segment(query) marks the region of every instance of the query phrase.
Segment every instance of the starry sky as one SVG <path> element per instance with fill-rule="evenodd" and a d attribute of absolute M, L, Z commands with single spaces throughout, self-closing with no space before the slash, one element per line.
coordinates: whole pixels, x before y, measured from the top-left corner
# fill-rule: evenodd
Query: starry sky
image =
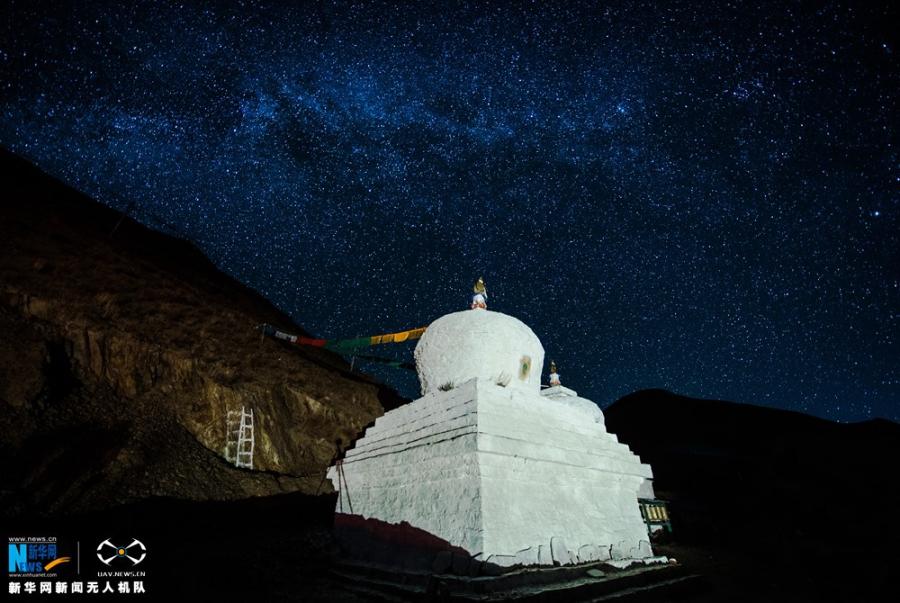
<path fill-rule="evenodd" d="M 260 291 L 316 336 L 336 339 L 421 327 L 442 314 L 466 308 L 474 279 L 485 276 L 491 308 L 520 318 L 535 330 L 568 386 L 603 406 L 637 389 L 659 387 L 683 394 L 767 405 L 844 421 L 900 417 L 900 168 L 898 153 L 898 12 L 886 2 L 657 3 L 647 2 L 396 3 L 243 1 L 229 4 L 4 1 L 0 41 L 0 143 L 71 185 L 155 228 L 193 240 L 220 268 Z M 365 364 L 364 368 L 414 398 L 418 387 L 413 373 Z M 410 361 L 411 344 L 377 351 Z"/>

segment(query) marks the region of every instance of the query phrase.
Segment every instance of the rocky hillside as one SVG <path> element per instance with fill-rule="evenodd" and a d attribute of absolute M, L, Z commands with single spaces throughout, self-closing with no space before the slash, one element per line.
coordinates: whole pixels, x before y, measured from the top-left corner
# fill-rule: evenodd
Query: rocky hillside
<path fill-rule="evenodd" d="M 19 158 L 4 152 L 1 157 L 6 189 L 0 211 L 0 431 L 0 506 L 13 515 L 21 511 L 78 512 L 159 495 L 200 500 L 230 499 L 287 492 L 314 492 L 339 445 L 346 446 L 374 418 L 400 402 L 395 392 L 354 371 L 338 356 L 322 350 L 293 348 L 260 337 L 254 326 L 265 321 L 294 332 L 303 332 L 262 297 L 219 271 L 192 244 L 149 230 L 61 184 Z M 226 411 L 252 407 L 256 417 L 255 471 L 236 469 L 224 460 Z"/>

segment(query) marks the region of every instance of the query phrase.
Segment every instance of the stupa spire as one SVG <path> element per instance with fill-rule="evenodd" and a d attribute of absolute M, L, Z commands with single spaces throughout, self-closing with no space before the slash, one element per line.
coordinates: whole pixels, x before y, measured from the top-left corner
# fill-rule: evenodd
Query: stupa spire
<path fill-rule="evenodd" d="M 554 361 L 551 360 L 550 364 L 549 385 L 552 387 L 561 385 L 560 376 L 557 371 L 557 367 Z"/>
<path fill-rule="evenodd" d="M 473 286 L 473 292 L 471 304 L 471 309 L 487 309 L 486 301 L 487 299 L 487 293 L 484 281 L 480 276 Z"/>

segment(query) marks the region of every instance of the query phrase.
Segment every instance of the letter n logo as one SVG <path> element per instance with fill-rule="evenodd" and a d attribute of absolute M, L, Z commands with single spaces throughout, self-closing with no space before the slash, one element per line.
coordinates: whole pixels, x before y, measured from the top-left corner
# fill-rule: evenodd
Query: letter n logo
<path fill-rule="evenodd" d="M 14 573 L 20 571 L 27 571 L 27 544 L 8 544 L 8 573 Z"/>

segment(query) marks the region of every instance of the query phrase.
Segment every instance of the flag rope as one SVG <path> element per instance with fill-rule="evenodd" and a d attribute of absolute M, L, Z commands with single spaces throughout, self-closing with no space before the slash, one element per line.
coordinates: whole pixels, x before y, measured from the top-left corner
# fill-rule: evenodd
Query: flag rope
<path fill-rule="evenodd" d="M 264 335 L 297 345 L 301 345 L 324 348 L 341 353 L 351 353 L 356 350 L 377 345 L 392 343 L 400 343 L 419 339 L 428 327 L 423 327 L 392 333 L 345 339 L 322 339 L 303 337 L 281 331 L 268 324 L 261 324 L 258 328 Z"/>

